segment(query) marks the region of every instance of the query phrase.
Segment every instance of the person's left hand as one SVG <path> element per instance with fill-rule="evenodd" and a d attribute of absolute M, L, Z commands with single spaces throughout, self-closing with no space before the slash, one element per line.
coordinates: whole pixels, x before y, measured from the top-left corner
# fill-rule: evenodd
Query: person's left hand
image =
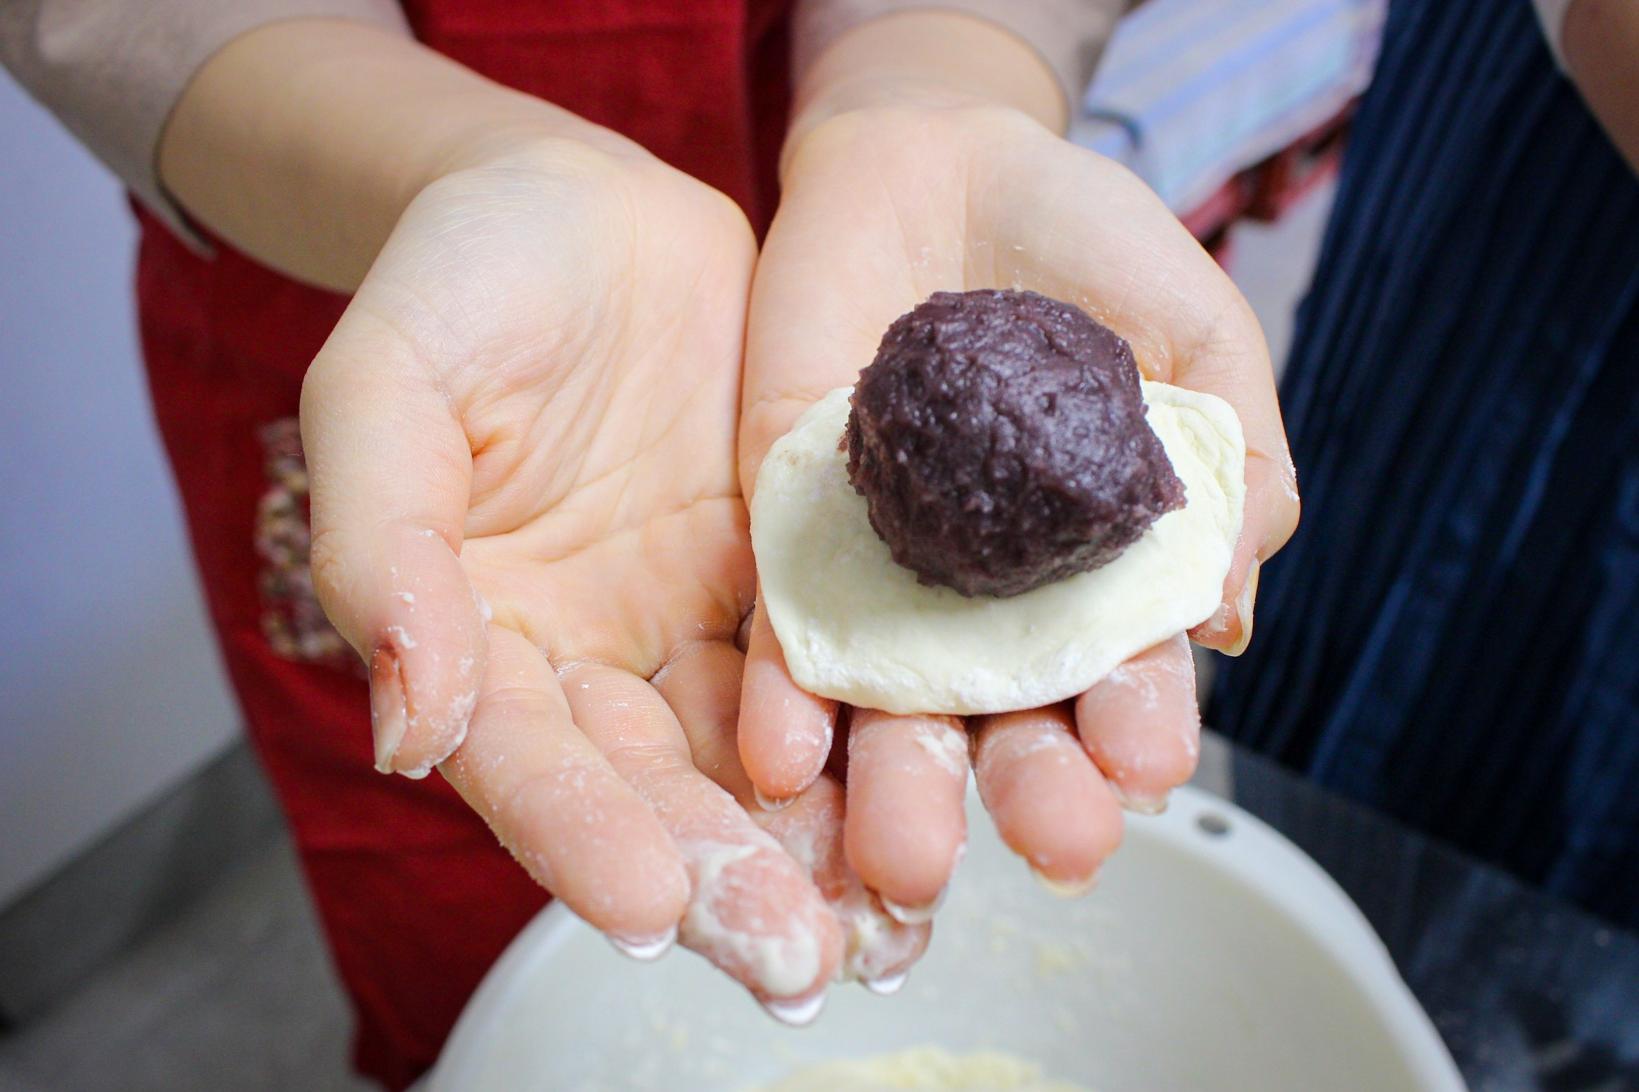
<path fill-rule="evenodd" d="M 633 148 L 528 138 L 490 142 L 484 155 L 432 182 L 413 199 L 305 380 L 301 420 L 313 491 L 313 577 L 332 620 L 369 662 L 378 768 L 419 777 L 437 766 L 536 880 L 628 952 L 656 951 L 675 936 L 735 978 L 784 1020 L 808 1018 L 839 970 L 867 980 L 889 978 L 919 955 L 928 933 L 887 922 L 841 857 L 840 792 L 822 779 L 781 816 L 757 810 L 733 746 L 741 657 L 736 643 L 753 589 L 744 507 L 735 484 L 734 445 L 744 308 L 755 248 L 748 224 L 728 199 Z"/>
<path fill-rule="evenodd" d="M 1149 189 L 1119 165 L 1070 144 L 1020 112 L 995 106 L 925 106 L 857 109 L 819 123 L 788 147 L 782 204 L 757 266 L 749 320 L 739 459 L 741 486 L 752 503 L 757 471 L 768 449 L 812 401 L 855 380 L 889 323 L 939 289 L 1026 288 L 1079 305 L 1129 341 L 1145 376 L 1222 396 L 1238 411 L 1248 442 L 1246 517 L 1220 611 L 1195 633 L 1202 642 L 1236 652 L 1249 635 L 1258 564 L 1285 543 L 1297 520 L 1297 497 L 1265 344 L 1255 319 L 1235 287 Z M 848 860 L 897 918 L 920 921 L 938 901 L 965 844 L 963 801 L 971 748 L 979 789 L 1005 840 L 1050 887 L 1084 890 L 1121 839 L 1121 807 L 1153 812 L 1192 773 L 1198 753 L 1199 721 L 1189 641 L 1181 634 L 1131 659 L 1086 694 L 1059 706 L 962 721 L 948 716 L 896 716 L 855 709 L 848 718 L 845 842 Z M 758 793 L 769 802 L 798 794 L 821 773 L 840 713 L 836 703 L 807 694 L 792 682 L 766 615 L 759 609 L 751 632 L 740 715 L 739 753 Z"/>

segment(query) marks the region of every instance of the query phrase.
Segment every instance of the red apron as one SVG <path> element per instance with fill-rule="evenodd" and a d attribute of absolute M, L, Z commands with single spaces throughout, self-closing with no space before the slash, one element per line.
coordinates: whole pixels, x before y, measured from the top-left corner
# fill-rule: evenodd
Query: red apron
<path fill-rule="evenodd" d="M 214 260 L 200 260 L 145 214 L 138 267 L 141 330 L 155 412 L 178 483 L 210 612 L 249 733 L 289 820 L 333 958 L 356 1012 L 355 1061 L 363 1072 L 401 1089 L 430 1065 L 460 1009 L 498 953 L 547 900 L 444 781 L 386 778 L 372 771 L 366 688 L 355 658 L 319 614 L 308 577 L 306 484 L 295 421 L 302 375 L 345 306 L 342 298 L 292 283 L 223 246 Z M 408 0 L 405 9 L 422 41 L 493 79 L 548 100 L 638 140 L 660 157 L 734 197 L 761 228 L 773 210 L 773 168 L 787 103 L 785 5 L 775 0 Z"/>

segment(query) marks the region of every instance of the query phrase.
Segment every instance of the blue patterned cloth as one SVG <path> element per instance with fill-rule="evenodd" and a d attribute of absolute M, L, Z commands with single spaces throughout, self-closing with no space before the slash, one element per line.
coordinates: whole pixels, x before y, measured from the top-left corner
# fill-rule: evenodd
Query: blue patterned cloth
<path fill-rule="evenodd" d="M 1237 173 L 1282 150 L 1337 114 L 1367 86 L 1378 44 L 1386 0 L 1148 0 L 1122 19 L 1087 91 L 1071 135 L 1074 140 L 1130 167 L 1178 213 L 1190 212 Z"/>
<path fill-rule="evenodd" d="M 1639 183 L 1549 58 L 1528 0 L 1394 0 L 1377 72 L 1357 118 L 1315 280 L 1301 307 L 1282 395 L 1306 510 L 1294 542 L 1264 570 L 1254 645 L 1242 660 L 1222 662 L 1209 722 L 1235 739 L 1629 926 L 1639 925 Z"/>

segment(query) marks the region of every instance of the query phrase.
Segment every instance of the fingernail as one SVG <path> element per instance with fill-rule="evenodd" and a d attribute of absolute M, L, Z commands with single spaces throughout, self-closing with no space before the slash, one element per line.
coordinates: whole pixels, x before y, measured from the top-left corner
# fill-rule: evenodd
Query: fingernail
<path fill-rule="evenodd" d="M 941 890 L 932 902 L 924 906 L 912 907 L 901 905 L 883 896 L 879 896 L 885 911 L 896 921 L 904 925 L 919 925 L 931 921 L 942 905 L 946 896 L 946 890 Z"/>
<path fill-rule="evenodd" d="M 1166 811 L 1170 803 L 1170 793 L 1156 797 L 1125 793 L 1119 786 L 1111 782 L 1110 787 L 1118 803 L 1123 809 L 1140 815 L 1149 816 L 1160 815 Z"/>
<path fill-rule="evenodd" d="M 662 933 L 648 937 L 625 937 L 614 934 L 606 934 L 608 940 L 618 951 L 632 959 L 644 962 L 656 961 L 674 945 L 677 935 L 677 927 L 674 925 Z"/>
<path fill-rule="evenodd" d="M 375 753 L 375 769 L 384 774 L 394 773 L 393 762 L 407 730 L 407 707 L 397 655 L 390 647 L 380 647 L 373 652 L 371 664 L 371 714 Z"/>
<path fill-rule="evenodd" d="M 1052 894 L 1061 898 L 1074 898 L 1085 894 L 1096 886 L 1099 876 L 1099 870 L 1095 869 L 1093 873 L 1082 881 L 1062 881 L 1051 878 L 1032 866 L 1031 873 L 1038 882 Z"/>
<path fill-rule="evenodd" d="M 763 811 L 772 813 L 780 811 L 790 806 L 796 798 L 795 796 L 780 798 L 767 797 L 760 789 L 754 787 L 754 796 L 757 803 Z"/>
<path fill-rule="evenodd" d="M 810 997 L 802 999 L 763 999 L 761 1003 L 765 1010 L 778 1021 L 792 1027 L 804 1027 L 814 1022 L 825 1005 L 827 995 L 823 991 Z"/>
<path fill-rule="evenodd" d="M 888 996 L 899 992 L 908 981 L 908 971 L 902 971 L 872 979 L 865 979 L 860 982 L 868 991 L 880 996 Z"/>
<path fill-rule="evenodd" d="M 1244 653 L 1252 638 L 1254 623 L 1254 608 L 1261 567 L 1260 563 L 1255 557 L 1252 561 L 1235 604 L 1235 612 L 1238 628 L 1238 635 L 1234 643 L 1224 650 L 1227 656 L 1237 657 Z"/>
<path fill-rule="evenodd" d="M 470 727 L 470 710 L 463 713 L 455 739 L 449 743 L 444 754 L 422 765 L 398 770 L 399 775 L 410 780 L 421 780 L 426 778 L 434 768 L 438 767 L 458 750 L 466 740 Z"/>

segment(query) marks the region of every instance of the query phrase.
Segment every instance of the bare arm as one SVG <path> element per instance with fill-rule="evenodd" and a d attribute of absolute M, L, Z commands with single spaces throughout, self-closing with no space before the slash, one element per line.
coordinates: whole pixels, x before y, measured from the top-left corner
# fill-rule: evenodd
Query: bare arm
<path fill-rule="evenodd" d="M 9 0 L 0 7 L 0 63 L 176 231 L 189 235 L 190 219 L 279 271 L 331 288 L 354 288 L 409 199 L 443 173 L 522 146 L 568 156 L 591 152 L 636 153 L 635 145 L 552 106 L 504 88 L 415 43 L 395 0 L 153 0 L 138 7 L 101 0 Z"/>
<path fill-rule="evenodd" d="M 944 101 L 988 102 L 1017 109 L 1061 133 L 1072 109 L 1129 0 L 1047 0 L 1035 3 L 977 0 L 945 4 L 919 4 L 888 0 L 803 0 L 798 3 L 794 46 L 797 90 L 789 145 L 824 118 L 849 109 L 899 101 L 929 103 Z"/>
<path fill-rule="evenodd" d="M 164 130 L 158 156 L 160 177 L 167 191 L 199 222 L 266 264 L 308 281 L 340 290 L 356 286 L 407 204 L 426 184 L 464 164 L 503 152 L 510 145 L 541 144 L 572 155 L 578 148 L 636 152 L 629 142 L 552 105 L 504 88 L 405 37 L 372 27 L 326 20 L 293 20 L 268 25 L 240 36 L 214 55 L 189 83 Z"/>
<path fill-rule="evenodd" d="M 1053 71 L 1027 41 L 1002 26 L 961 13 L 942 11 L 914 11 L 887 15 L 852 29 L 834 41 L 799 77 L 787 148 L 820 122 L 850 110 L 892 104 L 929 106 L 957 102 L 989 103 L 1013 107 L 1059 133 L 1068 123 L 1068 108 Z"/>

